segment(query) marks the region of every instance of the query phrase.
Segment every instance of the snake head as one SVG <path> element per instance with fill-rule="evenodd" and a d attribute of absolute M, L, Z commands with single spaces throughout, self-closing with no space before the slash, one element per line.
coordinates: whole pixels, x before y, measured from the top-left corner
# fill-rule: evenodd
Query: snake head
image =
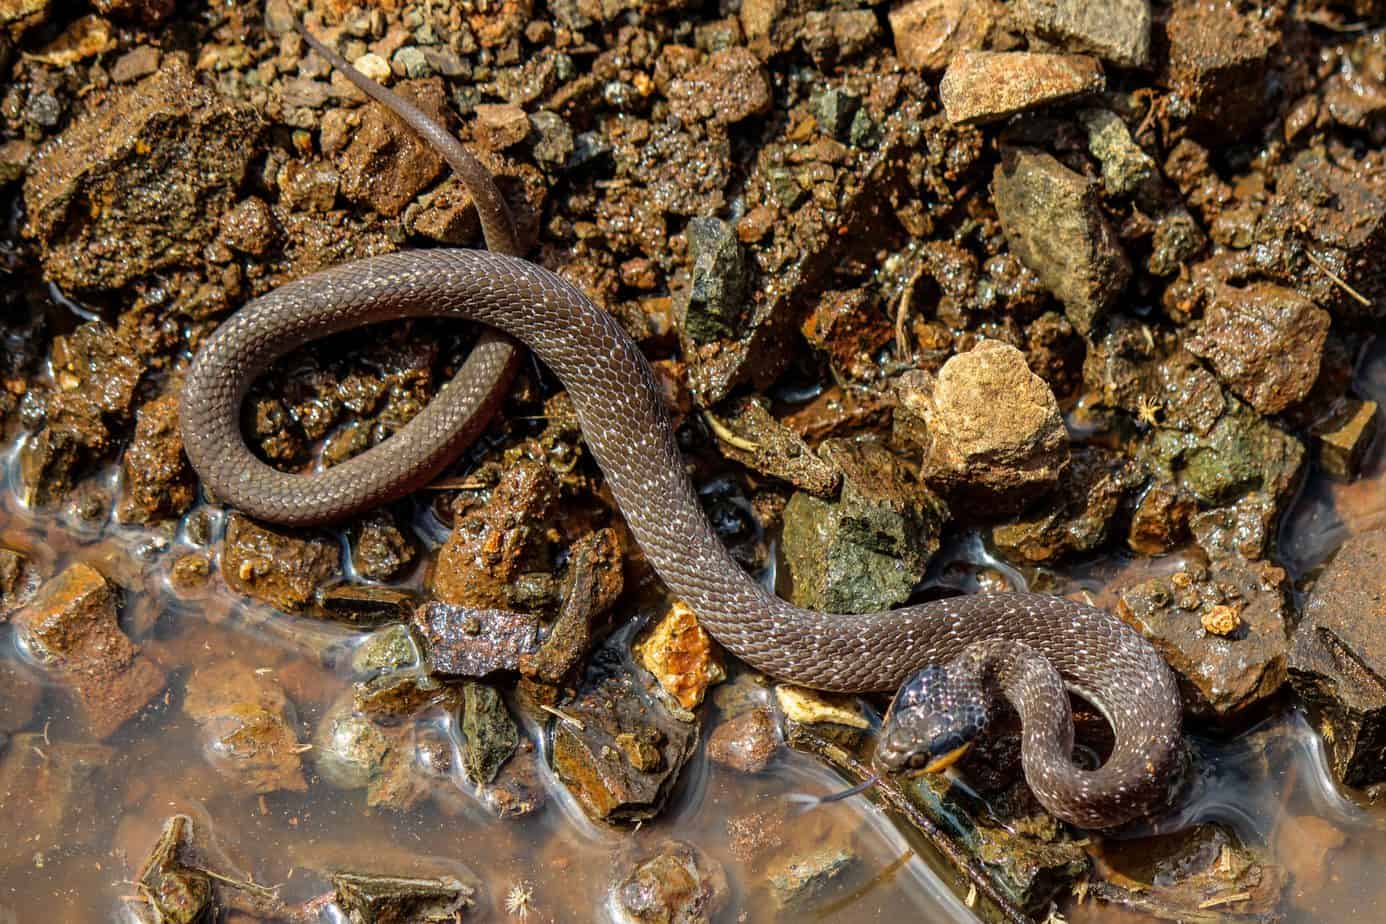
<path fill-rule="evenodd" d="M 979 684 L 951 674 L 945 665 L 930 665 L 911 675 L 897 693 L 885 718 L 876 750 L 876 758 L 888 772 L 912 775 L 941 772 L 961 757 L 986 726 L 988 719 L 986 699 Z"/>

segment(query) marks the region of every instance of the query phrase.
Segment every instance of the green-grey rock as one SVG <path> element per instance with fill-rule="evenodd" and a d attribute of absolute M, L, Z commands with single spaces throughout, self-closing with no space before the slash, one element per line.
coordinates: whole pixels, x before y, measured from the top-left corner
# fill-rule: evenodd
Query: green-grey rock
<path fill-rule="evenodd" d="M 1163 477 L 1175 479 L 1205 505 L 1229 504 L 1248 492 L 1262 490 L 1280 503 L 1284 501 L 1297 483 L 1305 455 L 1304 447 L 1296 438 L 1278 428 L 1235 399 L 1227 397 L 1227 410 L 1205 436 L 1168 429 L 1155 429 L 1142 449 L 1142 455 Z"/>
<path fill-rule="evenodd" d="M 693 218 L 687 226 L 691 264 L 691 284 L 679 293 L 677 309 L 686 336 L 698 343 L 707 343 L 723 338 L 733 338 L 738 335 L 746 299 L 747 273 L 744 256 L 733 226 L 717 218 Z"/>
<path fill-rule="evenodd" d="M 480 785 L 494 781 L 501 768 L 516 750 L 519 742 L 518 731 L 499 693 L 493 687 L 473 682 L 465 685 L 461 727 L 467 745 L 463 754 L 463 765 L 469 779 Z"/>

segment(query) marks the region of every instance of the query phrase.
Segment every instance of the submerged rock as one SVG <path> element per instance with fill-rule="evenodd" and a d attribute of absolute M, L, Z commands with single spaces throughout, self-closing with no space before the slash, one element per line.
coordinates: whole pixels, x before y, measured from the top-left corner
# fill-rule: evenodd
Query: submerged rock
<path fill-rule="evenodd" d="M 453 877 L 418 878 L 350 872 L 336 872 L 331 877 L 336 905 L 352 924 L 443 924 L 462 920 L 465 910 L 473 904 L 474 888 Z"/>
<path fill-rule="evenodd" d="M 340 546 L 327 538 L 260 524 L 238 513 L 232 513 L 228 519 L 222 546 L 222 571 L 225 582 L 231 590 L 259 600 L 283 612 L 292 613 L 300 612 L 313 600 L 318 587 L 340 573 Z"/>
<path fill-rule="evenodd" d="M 72 850 L 93 840 L 99 827 L 92 822 L 110 816 L 110 807 L 98 805 L 98 787 L 93 785 L 93 777 L 109 766 L 116 751 L 104 745 L 46 740 L 42 733 L 21 733 L 10 738 L 7 745 L 0 743 L 0 809 L 5 815 L 5 837 L 0 838 L 0 868 L 32 867 L 42 852 L 40 844 L 57 846 L 53 832 L 66 832 L 60 844 Z"/>
<path fill-rule="evenodd" d="M 653 855 L 639 861 L 630 872 L 617 881 L 613 889 L 613 903 L 617 920 L 629 924 L 711 924 L 727 904 L 730 893 L 726 873 L 721 864 L 693 845 L 682 841 L 670 840 L 663 843 Z"/>
<path fill-rule="evenodd" d="M 1101 91 L 1106 85 L 1100 64 L 1089 56 L 1018 52 L 963 51 L 953 57 L 939 86 L 939 94 L 949 121 L 958 124 L 981 123 L 1000 120 L 1019 113 Z"/>
<path fill-rule="evenodd" d="M 498 691 L 493 687 L 478 683 L 469 683 L 464 686 L 464 700 L 460 725 L 465 744 L 462 757 L 463 767 L 469 779 L 478 784 L 492 783 L 502 767 L 514 753 L 519 743 L 519 733 Z"/>
<path fill-rule="evenodd" d="M 141 898 L 148 902 L 153 914 L 153 924 L 197 924 L 214 916 L 212 878 L 192 863 L 185 863 L 179 856 L 191 845 L 192 820 L 186 815 L 175 815 L 166 822 L 158 841 L 136 876 Z"/>
<path fill-rule="evenodd" d="M 0 625 L 7 621 L 12 613 L 29 600 L 40 586 L 41 580 L 39 569 L 24 554 L 11 549 L 0 547 Z"/>
<path fill-rule="evenodd" d="M 200 725 L 205 756 L 223 777 L 255 793 L 282 791 L 304 792 L 307 788 L 300 757 L 303 751 L 290 718 L 292 706 L 279 684 L 237 660 L 225 660 L 197 669 L 187 681 L 183 711 Z"/>
<path fill-rule="evenodd" d="M 770 897 L 780 911 L 804 911 L 822 899 L 841 879 L 854 872 L 862 862 L 862 858 L 850 847 L 829 845 L 804 853 L 796 854 L 767 870 Z"/>

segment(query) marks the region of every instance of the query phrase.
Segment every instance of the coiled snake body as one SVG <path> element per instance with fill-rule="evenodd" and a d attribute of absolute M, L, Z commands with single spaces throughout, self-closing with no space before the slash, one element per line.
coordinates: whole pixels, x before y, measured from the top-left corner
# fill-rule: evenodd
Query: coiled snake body
<path fill-rule="evenodd" d="M 767 592 L 738 566 L 712 531 L 684 469 L 672 426 L 648 363 L 616 322 L 567 281 L 533 263 L 501 252 L 432 250 L 391 254 L 336 267 L 284 285 L 247 305 L 218 328 L 198 353 L 185 381 L 180 416 L 187 454 L 201 478 L 220 499 L 265 520 L 301 524 L 330 521 L 401 495 L 431 479 L 479 430 L 511 365 L 512 346 L 493 336 L 424 411 L 384 444 L 331 469 L 310 475 L 283 474 L 260 461 L 247 448 L 239 429 L 240 407 L 250 386 L 275 359 L 309 341 L 358 326 L 403 317 L 449 317 L 476 321 L 504 332 L 529 346 L 562 381 L 576 409 L 588 445 L 638 542 L 671 591 L 696 610 L 701 624 L 725 647 L 751 665 L 780 679 L 825 691 L 894 691 L 922 666 L 951 663 L 954 680 L 965 673 L 968 681 L 955 689 L 950 679 L 932 690 L 932 702 L 945 710 L 975 687 L 1006 695 L 1022 716 L 1025 777 L 1048 810 L 1088 828 L 1116 825 L 1149 810 L 1164 792 L 1179 751 L 1180 703 L 1172 675 L 1150 644 L 1110 613 L 1062 598 L 1025 593 L 968 595 L 875 614 L 843 616 L 797 608 Z M 1070 759 L 1073 732 L 1065 686 L 1084 695 L 1104 713 L 1115 732 L 1115 751 L 1097 770 L 1078 769 Z M 490 243 L 514 250 L 513 237 L 492 236 L 492 227 L 509 226 L 499 196 L 475 192 Z M 450 136 L 449 159 L 472 187 L 490 179 Z M 403 101 L 378 87 L 361 85 L 398 112 Z M 368 82 L 310 37 L 313 45 L 356 80 Z M 402 113 L 416 128 L 415 111 Z"/>

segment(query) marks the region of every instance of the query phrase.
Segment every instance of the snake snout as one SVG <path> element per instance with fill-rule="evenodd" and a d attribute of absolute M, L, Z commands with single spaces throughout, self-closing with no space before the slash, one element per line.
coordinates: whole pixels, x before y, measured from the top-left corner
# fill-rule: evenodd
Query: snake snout
<path fill-rule="evenodd" d="M 931 665 L 918 671 L 900 688 L 886 716 L 876 749 L 876 759 L 887 772 L 913 774 L 942 771 L 961 757 L 986 726 L 988 717 L 986 700 L 979 685 L 949 672 L 945 666 Z"/>

